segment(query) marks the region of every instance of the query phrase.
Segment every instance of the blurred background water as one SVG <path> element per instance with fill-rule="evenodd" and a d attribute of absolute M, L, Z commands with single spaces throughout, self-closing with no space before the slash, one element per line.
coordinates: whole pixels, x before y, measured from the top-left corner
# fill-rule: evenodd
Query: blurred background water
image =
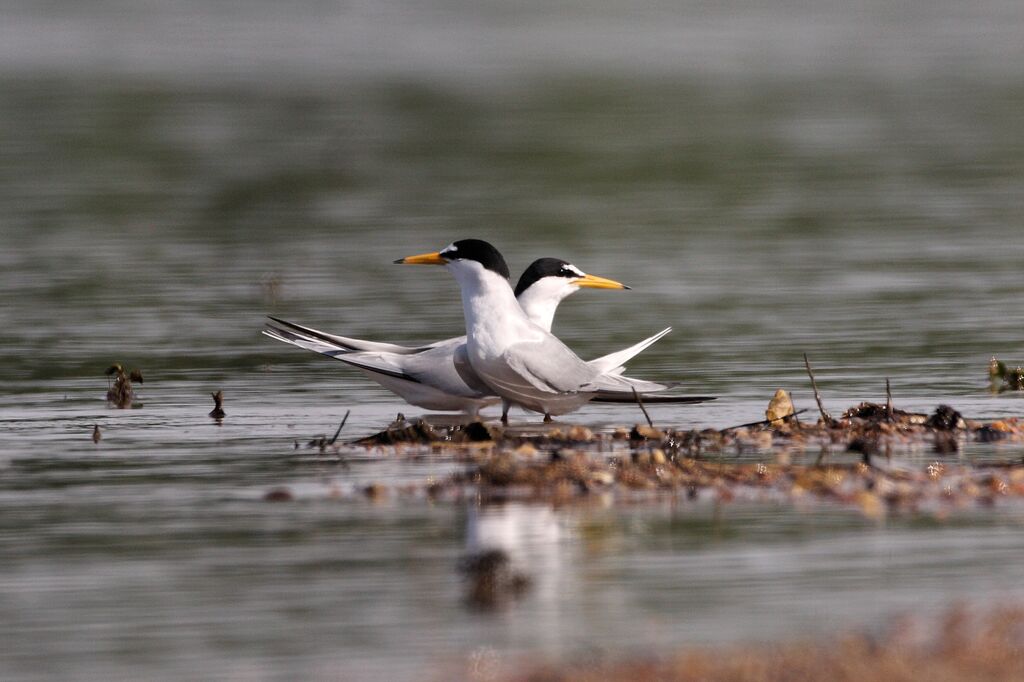
<path fill-rule="evenodd" d="M 651 410 L 657 422 L 687 429 L 757 420 L 775 388 L 792 389 L 798 407 L 811 407 L 800 354 L 809 352 L 831 409 L 882 398 L 888 376 L 899 407 L 926 410 L 947 401 L 974 418 L 1021 414 L 1020 395 L 988 393 L 985 367 L 990 355 L 1022 363 L 1019 305 L 1024 254 L 1024 5 L 1014 1 L 912 2 L 634 3 L 365 2 L 13 1 L 0 6 L 0 308 L 0 525 L 2 677 L 169 677 L 422 676 L 424 661 L 439 667 L 473 652 L 565 656 L 702 641 L 765 638 L 865 621 L 896 609 L 1018 589 L 1016 511 L 934 528 L 908 521 L 881 528 L 836 512 L 730 507 L 712 522 L 707 507 L 562 510 L 337 502 L 330 491 L 444 475 L 453 463 L 363 458 L 349 470 L 297 464 L 291 443 L 333 430 L 348 408 L 350 437 L 380 429 L 397 412 L 420 413 L 335 363 L 259 336 L 266 313 L 340 333 L 397 341 L 429 341 L 457 334 L 462 326 L 456 286 L 444 271 L 391 266 L 391 260 L 471 236 L 495 242 L 516 272 L 546 254 L 632 285 L 633 292 L 583 292 L 563 304 L 554 329 L 583 356 L 602 355 L 672 324 L 674 332 L 630 364 L 636 377 L 685 380 L 688 392 L 721 396 L 715 404 Z M 505 542 L 540 583 L 523 604 L 493 618 L 465 610 L 455 567 L 480 516 L 516 529 Z M 107 409 L 103 371 L 114 360 L 144 370 L 140 410 Z M 590 405 L 572 419 L 593 426 L 637 422 L 635 408 Z M 286 483 L 302 494 L 293 506 L 259 502 L 267 487 Z M 214 390 L 225 390 L 228 420 L 219 428 L 205 417 Z M 98 447 L 88 440 L 95 423 L 104 431 Z"/>

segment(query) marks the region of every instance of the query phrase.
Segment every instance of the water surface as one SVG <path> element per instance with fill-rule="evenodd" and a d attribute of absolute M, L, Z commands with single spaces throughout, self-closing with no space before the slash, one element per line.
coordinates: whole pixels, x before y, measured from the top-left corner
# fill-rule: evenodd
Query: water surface
<path fill-rule="evenodd" d="M 1021 414 L 1021 396 L 988 392 L 985 370 L 989 356 L 1022 363 L 1020 320 L 1024 163 L 1021 7 L 1018 3 L 782 3 L 766 9 L 721 5 L 535 3 L 512 12 L 499 3 L 325 3 L 225 5 L 95 1 L 73 4 L 14 2 L 0 20 L 0 279 L 0 545 L 1 675 L 6 679 L 419 677 L 459 669 L 466 657 L 584 657 L 879 626 L 893 612 L 941 609 L 956 599 L 1019 598 L 1020 509 L 1001 507 L 941 522 L 898 517 L 880 525 L 823 505 L 795 509 L 771 499 L 717 508 L 706 502 L 495 507 L 390 496 L 373 504 L 357 492 L 374 481 L 398 486 L 446 475 L 459 466 L 446 458 L 351 453 L 346 467 L 294 446 L 333 431 L 349 409 L 346 437 L 364 435 L 415 409 L 336 363 L 259 336 L 266 313 L 350 335 L 409 343 L 458 335 L 462 323 L 455 284 L 442 269 L 399 268 L 390 261 L 473 235 L 496 243 L 516 273 L 538 256 L 556 256 L 634 287 L 630 292 L 584 291 L 563 303 L 554 330 L 584 357 L 602 355 L 671 325 L 675 331 L 629 365 L 636 377 L 684 380 L 687 392 L 721 396 L 714 404 L 650 408 L 656 423 L 682 428 L 721 427 L 758 419 L 776 388 L 790 389 L 799 407 L 813 407 L 801 357 L 810 354 L 829 409 L 882 398 L 888 377 L 899 408 L 928 411 L 943 401 L 978 419 Z M 457 563 L 468 551 L 502 546 L 535 584 L 523 600 L 493 615 L 467 608 Z M 144 371 L 137 410 L 108 409 L 103 371 L 114 360 Z M 572 420 L 599 428 L 640 420 L 632 406 L 586 406 Z M 964 457 L 1016 459 L 1019 449 L 969 448 Z M 206 417 L 218 388 L 227 395 L 223 426 Z M 279 485 L 294 491 L 295 502 L 269 505 L 262 496 Z"/>

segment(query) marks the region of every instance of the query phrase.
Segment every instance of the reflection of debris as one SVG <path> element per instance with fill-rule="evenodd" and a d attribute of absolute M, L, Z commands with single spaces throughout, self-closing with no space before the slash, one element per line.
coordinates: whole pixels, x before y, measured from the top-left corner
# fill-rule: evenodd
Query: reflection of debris
<path fill-rule="evenodd" d="M 271 502 L 284 502 L 291 501 L 295 498 L 289 488 L 283 487 L 277 487 L 267 491 L 263 497 L 264 501 Z"/>
<path fill-rule="evenodd" d="M 378 483 L 373 483 L 363 488 L 364 495 L 369 499 L 375 501 L 380 501 L 387 497 L 388 491 L 387 487 Z"/>
<path fill-rule="evenodd" d="M 209 414 L 210 417 L 219 421 L 223 419 L 226 415 L 226 414 L 222 407 L 223 401 L 223 392 L 219 390 L 214 393 L 210 393 L 215 403 L 215 407 Z"/>
<path fill-rule="evenodd" d="M 694 682 L 720 682 L 742 680 L 782 681 L 787 680 L 841 680 L 845 682 L 867 682 L 877 680 L 900 680 L 906 682 L 929 682 L 943 680 L 984 680 L 992 682 L 1024 679 L 1024 607 L 1017 605 L 1001 606 L 979 616 L 957 605 L 935 618 L 903 616 L 892 620 L 882 636 L 854 633 L 823 640 L 798 639 L 772 644 L 690 647 L 673 652 L 660 652 L 658 656 L 641 655 L 615 661 L 587 659 L 569 663 L 549 664 L 526 660 L 510 666 L 516 673 L 498 680 L 549 680 L 561 682 L 590 682 L 598 680 L 616 680 Z"/>
<path fill-rule="evenodd" d="M 276 304 L 279 299 L 282 286 L 282 279 L 277 275 L 272 275 L 263 279 L 260 283 L 260 287 L 262 290 L 263 296 L 266 302 L 272 305 Z"/>
<path fill-rule="evenodd" d="M 102 438 L 102 434 L 98 425 L 94 425 L 92 436 L 92 441 L 95 443 L 99 443 Z"/>
<path fill-rule="evenodd" d="M 108 386 L 107 399 L 109 403 L 121 409 L 132 407 L 142 407 L 141 403 L 132 403 L 135 397 L 133 383 L 143 384 L 144 380 L 140 370 L 134 369 L 129 372 L 119 363 L 115 363 L 106 369 L 105 373 L 108 377 L 112 377 L 112 383 Z"/>
<path fill-rule="evenodd" d="M 507 553 L 499 549 L 493 549 L 465 557 L 460 563 L 459 568 L 467 582 L 466 602 L 471 606 L 483 610 L 492 610 L 501 607 L 518 598 L 528 590 L 531 584 L 530 578 L 514 569 Z"/>
<path fill-rule="evenodd" d="M 988 369 L 992 390 L 995 392 L 1000 392 L 1008 390 L 1024 391 L 1024 367 L 1018 366 L 1010 369 L 1006 364 L 993 357 L 990 361 Z"/>
<path fill-rule="evenodd" d="M 989 506 L 1004 498 L 1024 499 L 1024 466 L 977 466 L 936 462 L 917 468 L 888 466 L 885 461 L 870 457 L 884 452 L 883 441 L 864 440 L 846 446 L 864 455 L 864 460 L 823 465 L 789 463 L 785 457 L 775 462 L 731 462 L 720 458 L 702 459 L 669 454 L 661 448 L 628 449 L 607 457 L 578 450 L 557 450 L 545 457 L 521 447 L 508 451 L 497 448 L 462 450 L 459 455 L 467 461 L 467 468 L 442 480 L 429 482 L 419 489 L 433 499 L 463 499 L 470 495 L 481 500 L 524 500 L 563 503 L 609 493 L 631 499 L 641 495 L 684 495 L 688 500 L 713 499 L 721 503 L 746 499 L 796 500 L 815 498 L 851 506 L 873 520 L 893 511 L 939 515 L 970 506 Z M 952 447 L 960 447 L 953 432 L 933 432 L 943 438 L 954 438 Z M 407 488 L 396 488 L 399 495 L 412 492 Z"/>

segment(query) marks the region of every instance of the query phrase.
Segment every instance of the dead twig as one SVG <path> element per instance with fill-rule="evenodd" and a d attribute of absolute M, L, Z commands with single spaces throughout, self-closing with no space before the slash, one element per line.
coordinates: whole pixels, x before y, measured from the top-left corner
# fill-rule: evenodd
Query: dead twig
<path fill-rule="evenodd" d="M 894 421 L 894 409 L 889 377 L 886 377 L 886 394 L 887 398 L 886 405 L 886 410 L 887 420 L 890 422 Z"/>
<path fill-rule="evenodd" d="M 334 435 L 328 442 L 328 445 L 332 445 L 336 442 L 339 437 L 342 430 L 345 425 L 350 414 L 350 410 L 347 410 L 345 415 Z"/>
<path fill-rule="evenodd" d="M 803 354 L 806 369 L 810 379 L 815 399 L 821 416 L 824 422 L 828 425 L 832 425 L 836 422 L 825 409 L 823 405 L 818 387 L 806 353 Z"/>
<path fill-rule="evenodd" d="M 780 421 L 784 422 L 788 422 L 795 419 L 798 415 L 810 411 L 806 408 L 791 413 L 783 417 L 777 418 L 771 420 L 767 419 L 728 427 L 720 430 L 723 434 L 724 432 L 741 428 L 746 428 L 758 426 L 768 426 Z"/>
<path fill-rule="evenodd" d="M 639 394 L 634 386 L 632 388 L 633 394 L 637 404 L 643 413 L 650 428 L 654 428 L 653 422 L 645 407 L 644 406 Z"/>

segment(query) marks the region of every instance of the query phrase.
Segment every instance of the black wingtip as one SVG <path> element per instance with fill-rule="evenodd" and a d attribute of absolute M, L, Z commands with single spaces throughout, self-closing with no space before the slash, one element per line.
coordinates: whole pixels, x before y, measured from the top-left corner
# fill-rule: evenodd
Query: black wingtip
<path fill-rule="evenodd" d="M 667 396 L 647 393 L 640 396 L 645 404 L 694 404 L 712 401 L 718 398 L 714 396 Z M 631 393 L 621 391 L 599 392 L 591 401 L 602 403 L 636 403 L 636 397 Z"/>

